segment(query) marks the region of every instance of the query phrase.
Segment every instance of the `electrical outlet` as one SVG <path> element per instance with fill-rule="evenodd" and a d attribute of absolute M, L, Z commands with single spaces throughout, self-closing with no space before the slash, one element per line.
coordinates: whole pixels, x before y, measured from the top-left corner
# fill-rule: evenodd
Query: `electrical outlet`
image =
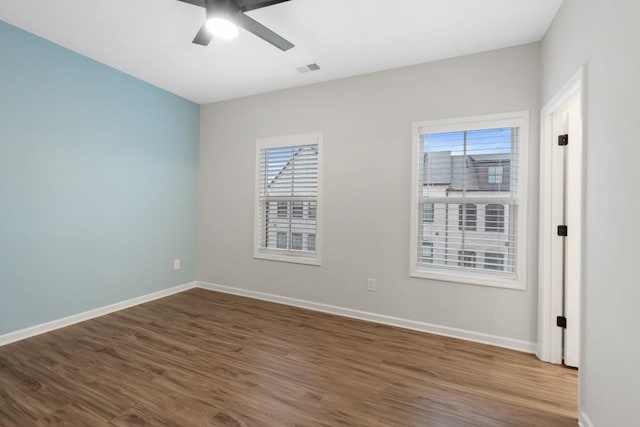
<path fill-rule="evenodd" d="M 369 278 L 367 281 L 367 290 L 373 292 L 377 291 L 376 290 L 376 279 L 372 278 Z"/>
<path fill-rule="evenodd" d="M 181 267 L 180 263 L 180 259 L 174 259 L 173 264 L 174 270 L 179 270 Z"/>

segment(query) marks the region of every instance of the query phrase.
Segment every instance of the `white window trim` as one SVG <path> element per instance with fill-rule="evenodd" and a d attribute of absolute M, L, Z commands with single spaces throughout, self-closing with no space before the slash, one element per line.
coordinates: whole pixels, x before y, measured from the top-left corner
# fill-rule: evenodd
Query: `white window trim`
<path fill-rule="evenodd" d="M 322 166 L 323 150 L 322 146 L 323 134 L 319 132 L 308 133 L 285 136 L 262 138 L 256 139 L 255 177 L 254 218 L 254 241 L 253 246 L 254 250 L 253 257 L 257 259 L 284 262 L 310 265 L 317 266 L 321 266 L 321 253 L 322 235 L 321 230 L 322 220 L 321 216 L 322 208 L 322 181 L 323 177 Z M 316 249 L 314 257 L 310 257 L 304 254 L 298 255 L 284 255 L 269 253 L 263 253 L 259 251 L 258 221 L 260 220 L 259 210 L 260 208 L 260 158 L 261 150 L 265 148 L 272 148 L 293 146 L 300 145 L 311 145 L 316 143 L 318 147 L 318 182 L 316 212 Z"/>
<path fill-rule="evenodd" d="M 412 277 L 518 290 L 527 290 L 528 209 L 528 187 L 529 115 L 529 111 L 517 111 L 517 112 L 418 122 L 413 123 L 412 140 L 412 166 L 410 224 L 410 276 Z M 426 133 L 440 133 L 501 128 L 504 127 L 520 127 L 519 150 L 519 188 L 516 273 L 515 278 L 509 277 L 502 277 L 495 272 L 465 271 L 453 270 L 449 272 L 443 269 L 432 269 L 428 266 L 418 268 L 418 240 L 418 182 L 420 147 L 421 146 L 420 135 Z"/>

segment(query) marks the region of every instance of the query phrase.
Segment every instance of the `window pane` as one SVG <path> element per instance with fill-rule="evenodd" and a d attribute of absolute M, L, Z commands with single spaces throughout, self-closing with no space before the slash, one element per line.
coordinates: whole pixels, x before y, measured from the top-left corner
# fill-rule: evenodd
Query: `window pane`
<path fill-rule="evenodd" d="M 293 202 L 292 207 L 292 217 L 295 218 L 302 218 L 303 216 L 303 202 Z"/>
<path fill-rule="evenodd" d="M 285 232 L 277 232 L 277 248 L 282 249 L 287 249 L 287 233 Z"/>
<path fill-rule="evenodd" d="M 422 245 L 422 254 L 421 259 L 422 263 L 432 263 L 433 261 L 433 243 L 429 242 L 423 242 Z"/>
<path fill-rule="evenodd" d="M 307 250 L 310 251 L 314 252 L 316 249 L 316 235 L 314 234 L 310 234 L 308 235 L 307 246 Z"/>
<path fill-rule="evenodd" d="M 288 213 L 288 204 L 286 201 L 282 201 L 277 203 L 277 216 L 280 218 L 286 218 Z"/>
<path fill-rule="evenodd" d="M 459 228 L 460 230 L 464 229 L 470 231 L 475 231 L 477 222 L 477 209 L 476 205 L 472 204 L 465 204 L 459 206 Z"/>
<path fill-rule="evenodd" d="M 291 248 L 293 250 L 302 250 L 302 234 L 300 233 L 292 233 Z"/>
<path fill-rule="evenodd" d="M 260 232 L 262 238 L 261 247 L 265 249 L 275 248 L 282 249 L 282 244 L 278 245 L 278 233 L 283 233 L 291 237 L 291 233 L 296 233 L 302 235 L 310 234 L 315 234 L 316 228 L 316 219 L 300 214 L 300 210 L 294 208 L 294 204 L 299 202 L 285 202 L 287 206 L 291 206 L 286 216 L 282 216 L 280 207 L 283 203 L 274 201 L 265 203 L 265 208 L 261 208 L 262 216 L 262 220 Z"/>
<path fill-rule="evenodd" d="M 488 184 L 502 184 L 503 180 L 503 167 L 501 166 L 489 166 L 488 169 L 488 175 L 487 180 Z"/>
<path fill-rule="evenodd" d="M 462 267 L 471 268 L 475 268 L 476 266 L 476 252 L 472 251 L 459 251 L 459 260 L 458 265 Z"/>
<path fill-rule="evenodd" d="M 423 208 L 423 222 L 427 223 L 429 222 L 433 222 L 434 220 L 434 210 L 433 203 L 424 203 Z"/>
<path fill-rule="evenodd" d="M 510 221 L 515 221 L 515 207 L 511 205 L 497 205 L 503 208 L 503 221 L 504 225 L 503 229 L 493 228 L 491 232 L 485 227 L 479 227 L 474 230 L 460 229 L 459 220 L 460 205 L 456 203 L 434 203 L 434 221 L 430 223 L 421 223 L 418 229 L 418 238 L 421 243 L 417 250 L 417 261 L 422 265 L 423 243 L 428 241 L 432 246 L 432 260 L 429 267 L 459 267 L 460 251 L 471 251 L 476 253 L 476 269 L 485 270 L 482 263 L 486 253 L 497 253 L 503 255 L 504 267 L 501 271 L 513 272 L 515 268 L 516 254 L 513 243 L 516 239 L 515 230 L 509 227 Z M 476 204 L 477 214 L 486 216 L 489 205 Z"/>
<path fill-rule="evenodd" d="M 489 253 L 489 252 L 485 254 L 485 263 L 484 268 L 488 270 L 497 270 L 502 271 L 504 268 L 504 254 L 498 253 Z"/>
<path fill-rule="evenodd" d="M 485 213 L 485 230 L 489 232 L 503 232 L 504 230 L 505 206 L 503 205 L 489 204 L 491 205 L 487 205 Z"/>
<path fill-rule="evenodd" d="M 287 196 L 316 196 L 318 187 L 318 145 L 304 145 L 302 146 L 276 147 L 262 150 L 261 171 L 261 191 L 263 195 L 276 197 Z"/>
<path fill-rule="evenodd" d="M 518 127 L 429 134 L 422 134 L 422 143 L 423 161 L 421 165 L 421 178 L 425 197 L 474 197 L 481 196 L 482 192 L 493 191 L 503 192 L 505 196 L 517 189 L 515 169 L 517 158 Z"/>
<path fill-rule="evenodd" d="M 316 214 L 317 206 L 316 202 L 309 202 L 308 211 L 308 218 L 313 219 L 317 218 L 316 217 Z"/>
<path fill-rule="evenodd" d="M 489 270 L 515 275 L 517 264 L 517 220 L 519 188 L 517 180 L 519 128 L 501 128 L 439 133 L 422 132 L 425 128 L 420 128 L 420 157 L 416 159 L 418 163 L 418 219 L 412 226 L 417 228 L 416 266 L 418 271 L 425 271 L 469 269 L 485 272 Z"/>

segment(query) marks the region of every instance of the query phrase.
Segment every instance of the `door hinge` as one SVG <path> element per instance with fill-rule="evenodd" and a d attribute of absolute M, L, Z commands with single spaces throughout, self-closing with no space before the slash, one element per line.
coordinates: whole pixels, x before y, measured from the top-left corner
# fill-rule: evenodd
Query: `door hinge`
<path fill-rule="evenodd" d="M 567 325 L 567 320 L 565 316 L 557 316 L 556 323 L 558 327 L 566 329 Z"/>
<path fill-rule="evenodd" d="M 558 145 L 561 146 L 568 146 L 569 136 L 568 134 L 563 134 L 565 135 L 559 135 L 558 138 Z"/>
<path fill-rule="evenodd" d="M 568 235 L 568 226 L 564 225 L 558 225 L 557 230 L 557 232 L 558 236 L 567 237 Z"/>

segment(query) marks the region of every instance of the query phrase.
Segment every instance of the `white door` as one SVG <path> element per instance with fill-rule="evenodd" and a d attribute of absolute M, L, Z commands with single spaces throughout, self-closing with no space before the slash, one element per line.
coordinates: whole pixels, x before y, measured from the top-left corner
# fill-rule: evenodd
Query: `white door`
<path fill-rule="evenodd" d="M 567 111 L 567 123 L 569 142 L 566 149 L 565 214 L 568 230 L 568 235 L 565 239 L 565 275 L 564 304 L 567 326 L 564 332 L 564 363 L 569 366 L 578 367 L 580 360 L 580 317 L 581 295 L 580 288 L 581 278 L 582 192 L 582 128 L 579 99 L 571 104 Z"/>
<path fill-rule="evenodd" d="M 562 135 L 568 135 L 568 145 L 556 144 L 553 151 L 553 176 L 554 186 L 552 199 L 553 211 L 552 220 L 554 224 L 567 226 L 567 236 L 556 235 L 555 243 L 563 257 L 554 257 L 552 270 L 562 293 L 562 303 L 555 314 L 567 320 L 562 334 L 563 364 L 578 368 L 580 360 L 580 316 L 581 296 L 580 292 L 581 274 L 582 188 L 582 130 L 580 97 L 576 96 L 563 108 L 553 115 L 553 126 L 554 142 Z"/>

